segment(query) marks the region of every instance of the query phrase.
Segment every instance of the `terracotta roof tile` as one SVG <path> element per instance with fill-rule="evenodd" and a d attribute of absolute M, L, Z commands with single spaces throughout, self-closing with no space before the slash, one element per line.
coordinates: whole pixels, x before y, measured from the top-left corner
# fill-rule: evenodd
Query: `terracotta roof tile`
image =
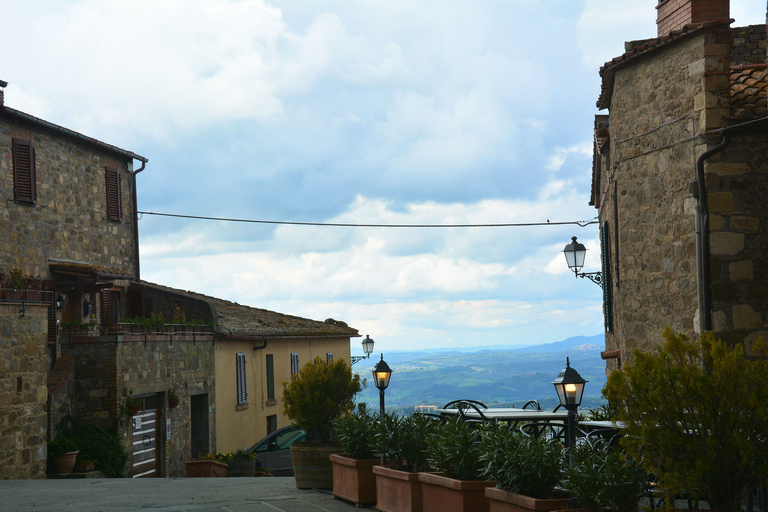
<path fill-rule="evenodd" d="M 331 319 L 320 321 L 293 316 L 243 305 L 190 291 L 179 290 L 141 280 L 140 285 L 193 299 L 206 302 L 213 312 L 216 324 L 215 329 L 216 334 L 232 337 L 282 337 L 359 336 L 358 331 L 343 322 Z"/>
<path fill-rule="evenodd" d="M 731 68 L 731 117 L 746 120 L 764 117 L 768 115 L 768 64 L 762 65 L 739 66 Z"/>

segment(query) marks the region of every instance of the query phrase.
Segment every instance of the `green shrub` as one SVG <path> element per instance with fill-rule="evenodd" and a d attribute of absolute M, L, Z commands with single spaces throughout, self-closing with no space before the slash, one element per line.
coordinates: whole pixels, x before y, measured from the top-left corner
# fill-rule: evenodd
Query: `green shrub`
<path fill-rule="evenodd" d="M 744 490 L 749 483 L 764 481 L 768 474 L 768 385 L 768 361 L 765 357 L 754 359 L 747 358 L 741 345 L 727 346 L 711 333 L 702 334 L 700 344 L 667 328 L 663 334 L 664 340 L 655 355 L 633 350 L 633 360 L 625 363 L 622 369 L 611 373 L 603 393 L 610 403 L 619 406 L 616 419 L 627 423 L 622 443 L 630 456 L 643 462 L 646 470 L 657 475 L 660 487 L 670 495 L 680 491 L 700 491 L 714 510 L 738 510 Z M 765 350 L 761 340 L 754 348 Z"/>
<path fill-rule="evenodd" d="M 363 389 L 360 376 L 352 373 L 351 368 L 343 358 L 329 363 L 318 356 L 303 367 L 299 373 L 292 375 L 290 382 L 283 382 L 283 402 L 285 415 L 295 424 L 301 427 L 306 432 L 308 439 L 324 442 L 330 441 L 333 422 L 344 414 L 349 414 L 354 408 L 354 396 Z"/>
<path fill-rule="evenodd" d="M 78 445 L 75 439 L 66 436 L 61 433 L 56 436 L 54 440 L 48 443 L 48 455 L 51 457 L 57 457 L 65 453 L 78 451 Z"/>
<path fill-rule="evenodd" d="M 512 492 L 540 499 L 552 498 L 555 487 L 561 479 L 564 464 L 560 445 L 555 441 L 525 436 L 502 422 L 492 422 L 484 425 L 482 435 L 482 445 L 479 459 L 483 466 L 482 475 L 497 482 L 499 488 Z"/>
<path fill-rule="evenodd" d="M 481 446 L 479 439 L 479 430 L 476 425 L 457 417 L 450 419 L 436 429 L 435 434 L 430 437 L 430 456 L 429 460 L 433 467 L 452 478 L 464 480 L 482 480 Z"/>
<path fill-rule="evenodd" d="M 106 477 L 125 477 L 127 464 L 129 460 L 129 456 L 125 451 L 117 435 L 108 432 L 96 424 L 79 422 L 70 416 L 66 416 L 59 427 L 59 432 L 75 440 L 80 451 L 79 456 L 81 460 L 89 459 L 96 461 L 96 469 L 102 472 Z"/>
<path fill-rule="evenodd" d="M 367 459 L 373 459 L 377 453 L 374 445 L 375 439 L 375 435 L 378 430 L 378 419 L 368 413 L 365 409 L 362 409 L 356 413 L 347 414 L 336 419 L 334 423 L 334 436 L 336 440 L 340 442 L 344 450 L 351 458 L 360 460 Z"/>

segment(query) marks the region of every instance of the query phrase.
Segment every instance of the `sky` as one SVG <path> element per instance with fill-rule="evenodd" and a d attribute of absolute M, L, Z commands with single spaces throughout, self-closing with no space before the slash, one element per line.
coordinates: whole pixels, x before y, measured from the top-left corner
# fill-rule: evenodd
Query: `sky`
<path fill-rule="evenodd" d="M 138 208 L 144 212 L 249 220 L 380 225 L 501 224 L 551 223 L 547 226 L 428 228 L 335 227 L 214 221 L 143 214 L 139 223 L 142 279 L 274 311 L 319 320 L 340 319 L 376 341 L 375 351 L 537 344 L 603 332 L 601 288 L 569 271 L 561 251 L 574 235 L 588 247 L 586 272 L 600 270 L 598 226 L 555 223 L 594 220 L 598 210 L 590 206 L 592 129 L 600 87 L 599 66 L 624 52 L 624 41 L 656 37 L 656 0 L 335 1 L 191 0 L 0 0 L 0 79 L 7 81 L 4 104 L 149 158 L 138 178 Z M 765 23 L 765 1 L 730 0 L 734 26 Z"/>

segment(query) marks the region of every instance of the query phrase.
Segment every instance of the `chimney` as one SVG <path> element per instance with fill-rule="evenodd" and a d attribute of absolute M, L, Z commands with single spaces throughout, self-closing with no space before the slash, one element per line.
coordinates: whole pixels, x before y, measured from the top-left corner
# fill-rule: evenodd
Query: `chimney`
<path fill-rule="evenodd" d="M 8 83 L 2 80 L 0 80 L 0 108 L 4 108 L 4 89 L 8 84 Z"/>
<path fill-rule="evenodd" d="M 659 0 L 657 7 L 657 33 L 660 38 L 668 35 L 673 31 L 680 31 L 685 25 L 705 22 L 726 20 L 730 20 L 729 5 L 729 0 Z"/>

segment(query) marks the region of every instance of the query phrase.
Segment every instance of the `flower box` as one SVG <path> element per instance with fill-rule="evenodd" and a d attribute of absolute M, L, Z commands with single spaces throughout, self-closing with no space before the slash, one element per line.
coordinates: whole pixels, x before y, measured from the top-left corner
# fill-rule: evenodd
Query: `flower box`
<path fill-rule="evenodd" d="M 374 466 L 372 469 L 376 479 L 377 509 L 383 512 L 422 512 L 422 485 L 419 479 L 419 473 L 402 471 L 384 466 Z"/>
<path fill-rule="evenodd" d="M 368 459 L 358 460 L 339 454 L 331 454 L 330 459 L 332 464 L 333 486 L 333 495 L 339 498 L 360 505 L 375 504 L 377 499 L 376 483 L 372 468 L 380 464 L 380 459 Z"/>
<path fill-rule="evenodd" d="M 547 512 L 570 509 L 571 504 L 570 498 L 542 499 L 537 499 L 524 495 L 518 494 L 503 490 L 489 487 L 485 489 L 485 495 L 489 500 L 490 512 Z"/>
<path fill-rule="evenodd" d="M 185 461 L 186 471 L 186 476 L 190 478 L 197 477 L 209 478 L 214 477 L 226 477 L 227 464 L 211 460 L 192 460 L 190 461 Z"/>
<path fill-rule="evenodd" d="M 489 512 L 489 501 L 485 494 L 485 488 L 494 486 L 496 482 L 486 481 L 468 481 L 455 479 L 432 473 L 419 473 L 418 477 L 422 485 L 422 512 Z"/>

